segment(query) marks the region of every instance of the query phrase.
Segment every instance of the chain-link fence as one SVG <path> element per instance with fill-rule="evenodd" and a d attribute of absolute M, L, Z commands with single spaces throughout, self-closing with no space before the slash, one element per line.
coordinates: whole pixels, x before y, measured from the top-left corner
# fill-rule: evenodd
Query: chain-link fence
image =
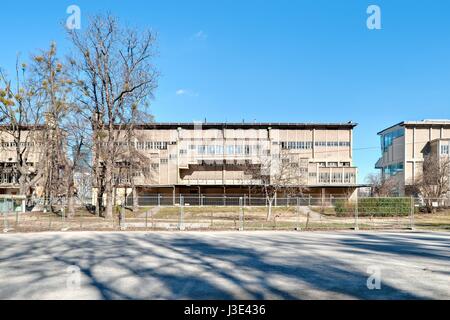
<path fill-rule="evenodd" d="M 244 196 L 205 196 L 180 195 L 176 197 L 162 196 L 138 197 L 134 207 L 132 200 L 122 201 L 120 205 L 114 206 L 112 218 L 105 218 L 100 215 L 90 201 L 73 201 L 73 210 L 69 210 L 69 203 L 63 199 L 48 201 L 37 199 L 29 201 L 24 205 L 1 206 L 4 232 L 74 231 L 85 230 L 97 230 L 101 231 L 116 230 L 263 230 L 342 230 L 415 229 L 415 214 L 427 209 L 427 204 L 441 207 L 446 205 L 442 200 L 429 201 L 413 198 L 361 198 L 352 200 L 333 197 L 293 197 L 275 198 Z"/>

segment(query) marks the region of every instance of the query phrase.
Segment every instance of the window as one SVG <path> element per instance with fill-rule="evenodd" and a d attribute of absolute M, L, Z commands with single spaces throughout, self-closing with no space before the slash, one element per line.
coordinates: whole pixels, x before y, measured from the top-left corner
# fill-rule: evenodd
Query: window
<path fill-rule="evenodd" d="M 383 152 L 386 152 L 390 146 L 392 146 L 394 140 L 400 137 L 404 136 L 404 128 L 397 130 L 386 134 L 382 136 L 381 137 L 381 145 Z"/>
<path fill-rule="evenodd" d="M 355 183 L 355 174 L 353 173 L 345 173 L 344 176 L 344 183 Z"/>
<path fill-rule="evenodd" d="M 180 155 L 182 155 L 187 154 L 187 150 L 183 149 L 180 149 Z"/>
<path fill-rule="evenodd" d="M 343 167 L 350 167 L 351 166 L 350 162 L 341 162 L 340 166 L 341 165 Z"/>
<path fill-rule="evenodd" d="M 329 183 L 330 181 L 330 174 L 328 173 L 320 173 L 319 176 L 319 183 Z"/>
<path fill-rule="evenodd" d="M 166 150 L 167 148 L 168 143 L 166 142 L 158 142 L 150 141 L 146 141 L 144 142 L 138 142 L 136 143 L 136 147 L 137 149 L 146 150 L 155 150 L 153 149 L 160 150 Z"/>
<path fill-rule="evenodd" d="M 312 149 L 313 144 L 312 141 L 291 141 L 287 142 L 281 142 L 282 149 L 289 150 L 307 150 Z"/>
<path fill-rule="evenodd" d="M 201 154 L 202 155 L 206 153 L 206 146 L 204 145 L 199 145 L 198 148 L 198 154 Z"/>
<path fill-rule="evenodd" d="M 234 147 L 233 145 L 229 145 L 227 146 L 226 147 L 226 154 L 230 155 L 234 155 Z"/>
<path fill-rule="evenodd" d="M 328 162 L 328 166 L 331 167 L 338 167 L 338 162 Z"/>
<path fill-rule="evenodd" d="M 398 173 L 403 172 L 404 168 L 404 164 L 402 163 L 397 163 L 388 166 L 384 168 L 384 174 L 390 176 L 396 175 Z"/>
<path fill-rule="evenodd" d="M 326 147 L 326 142 L 324 141 L 316 141 L 315 144 L 316 147 Z"/>
<path fill-rule="evenodd" d="M 342 181 L 342 173 L 333 173 L 332 176 L 332 183 L 341 183 Z"/>
<path fill-rule="evenodd" d="M 450 145 L 448 144 L 446 145 L 441 145 L 441 155 L 449 155 L 449 149 Z"/>
<path fill-rule="evenodd" d="M 326 167 L 326 162 L 319 162 L 318 165 L 320 167 Z"/>
<path fill-rule="evenodd" d="M 160 162 L 162 164 L 168 164 L 168 159 L 161 159 Z"/>

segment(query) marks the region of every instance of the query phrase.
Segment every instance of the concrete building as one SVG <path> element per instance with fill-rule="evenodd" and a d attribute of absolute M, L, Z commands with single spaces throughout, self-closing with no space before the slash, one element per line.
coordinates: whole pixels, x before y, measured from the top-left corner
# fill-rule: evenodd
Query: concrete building
<path fill-rule="evenodd" d="M 149 174 L 136 172 L 133 177 L 139 196 L 154 196 L 159 194 L 164 196 L 193 195 L 243 195 L 252 193 L 260 182 L 247 168 L 251 166 L 262 166 L 266 159 L 286 156 L 291 166 L 304 173 L 304 183 L 309 194 L 318 197 L 326 196 L 351 197 L 356 195 L 358 170 L 353 163 L 353 130 L 356 124 L 350 123 L 332 123 L 326 124 L 314 123 L 154 123 L 135 126 L 135 148 L 150 159 Z M 128 193 L 126 180 L 117 179 L 119 193 Z"/>
<path fill-rule="evenodd" d="M 424 120 L 422 121 L 404 121 L 390 127 L 378 133 L 381 139 L 381 151 L 382 155 L 376 164 L 376 168 L 381 170 L 383 177 L 393 177 L 397 182 L 397 188 L 395 191 L 399 196 L 410 195 L 409 187 L 422 172 L 424 159 L 425 156 L 431 153 L 444 155 L 448 155 L 449 151 L 450 131 L 450 120 Z"/>
<path fill-rule="evenodd" d="M 18 182 L 17 167 L 17 161 L 16 140 L 13 136 L 14 132 L 7 126 L 0 126 L 0 195 L 18 195 L 20 190 Z M 19 149 L 23 156 L 24 161 L 27 163 L 31 176 L 38 166 L 41 158 L 41 153 L 42 151 L 39 143 L 35 137 L 36 137 L 37 130 L 27 130 L 28 127 L 21 130 L 21 136 Z"/>

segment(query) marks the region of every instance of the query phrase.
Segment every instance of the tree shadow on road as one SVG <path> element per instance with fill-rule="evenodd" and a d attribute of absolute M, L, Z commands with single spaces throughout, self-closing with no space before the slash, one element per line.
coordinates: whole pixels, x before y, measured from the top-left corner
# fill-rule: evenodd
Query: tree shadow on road
<path fill-rule="evenodd" d="M 69 233 L 63 234 L 10 235 L 0 238 L 0 244 L 4 249 L 0 254 L 0 299 L 19 298 L 71 298 L 73 293 L 66 286 L 67 266 L 79 266 L 82 280 L 81 298 L 116 299 L 320 299 L 339 298 L 362 299 L 420 299 L 425 297 L 385 284 L 378 290 L 368 290 L 366 283 L 368 275 L 350 261 L 344 261 L 332 255 L 324 254 L 317 245 L 317 239 L 295 235 L 273 233 L 244 235 L 236 233 L 226 233 L 213 235 L 153 233 Z M 363 234 L 358 240 L 345 237 L 336 241 L 336 250 L 362 251 L 414 255 L 424 253 L 420 245 L 400 237 Z M 434 249 L 427 246 L 427 258 L 445 259 L 441 246 Z"/>

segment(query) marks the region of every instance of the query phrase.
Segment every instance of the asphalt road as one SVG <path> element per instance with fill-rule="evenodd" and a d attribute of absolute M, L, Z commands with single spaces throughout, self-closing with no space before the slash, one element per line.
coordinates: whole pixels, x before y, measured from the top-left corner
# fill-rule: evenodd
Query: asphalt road
<path fill-rule="evenodd" d="M 329 232 L 270 232 L 162 233 L 115 233 L 77 232 L 73 233 L 0 234 L 0 299 L 450 299 L 450 233 Z"/>

